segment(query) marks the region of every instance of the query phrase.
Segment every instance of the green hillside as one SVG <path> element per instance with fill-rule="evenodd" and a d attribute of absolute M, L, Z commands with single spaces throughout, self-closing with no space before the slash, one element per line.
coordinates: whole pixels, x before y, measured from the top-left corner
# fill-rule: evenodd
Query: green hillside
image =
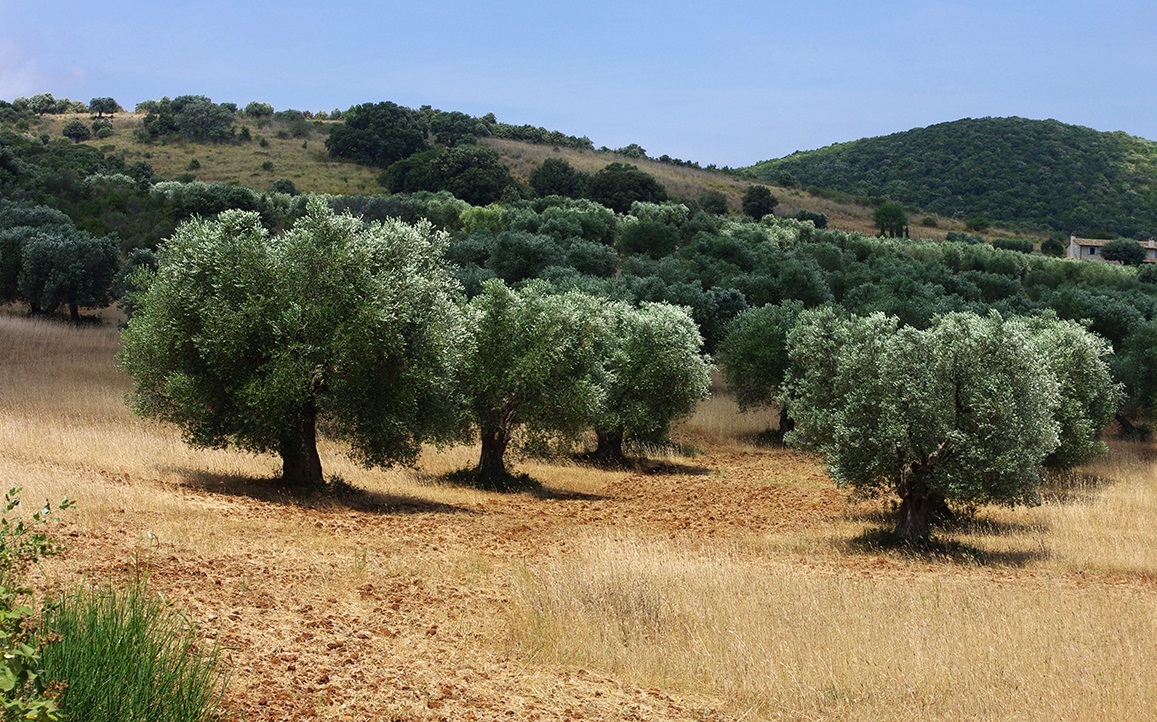
<path fill-rule="evenodd" d="M 1157 143 L 1120 132 L 1101 132 L 1052 120 L 1040 121 L 1014 117 L 965 119 L 889 135 L 838 144 L 759 163 L 744 170 L 753 178 L 775 181 L 792 177 L 803 186 L 828 188 L 863 196 L 886 197 L 932 213 L 959 218 L 981 217 L 992 221 L 1080 234 L 1106 233 L 1131 237 L 1148 237 L 1157 234 Z"/>

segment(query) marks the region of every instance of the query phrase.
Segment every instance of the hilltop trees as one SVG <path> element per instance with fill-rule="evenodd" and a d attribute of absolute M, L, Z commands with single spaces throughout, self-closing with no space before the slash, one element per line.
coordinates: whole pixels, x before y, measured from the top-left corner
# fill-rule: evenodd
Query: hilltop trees
<path fill-rule="evenodd" d="M 380 102 L 375 104 L 363 104 L 352 107 L 343 114 L 344 123 L 334 127 L 325 141 L 327 149 L 332 156 L 353 161 L 361 164 L 385 168 L 398 161 L 426 148 L 426 134 L 420 115 L 411 109 L 389 102 Z"/>
<path fill-rule="evenodd" d="M 97 113 L 98 118 L 103 118 L 103 114 L 113 115 L 117 112 L 123 110 L 114 98 L 108 97 L 98 97 L 90 99 L 89 106 L 90 112 Z"/>
<path fill-rule="evenodd" d="M 317 429 L 349 442 L 355 456 L 364 463 L 382 465 L 413 461 L 423 440 L 449 437 L 455 430 L 456 408 L 450 375 L 465 340 L 461 315 L 450 297 L 456 286 L 441 256 L 448 238 L 425 223 L 412 226 L 399 221 L 368 224 L 312 201 L 305 216 L 288 231 L 274 237 L 262 228 L 256 213 L 230 210 L 211 220 L 195 219 L 182 224 L 160 251 L 157 272 L 142 271 L 132 280 L 143 289 L 131 298 L 135 311 L 124 332 L 120 362 L 133 378 L 132 403 L 138 413 L 180 425 L 190 443 L 208 447 L 232 446 L 281 455 L 284 483 L 298 487 L 316 487 L 324 482 L 316 444 Z"/>

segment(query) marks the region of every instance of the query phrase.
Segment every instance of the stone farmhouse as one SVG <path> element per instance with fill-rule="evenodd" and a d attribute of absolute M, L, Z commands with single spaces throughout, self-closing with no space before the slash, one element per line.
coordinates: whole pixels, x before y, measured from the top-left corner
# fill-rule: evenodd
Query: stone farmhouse
<path fill-rule="evenodd" d="M 1071 259 L 1084 260 L 1102 261 L 1101 249 L 1110 240 L 1080 238 L 1072 235 L 1066 250 L 1066 257 Z M 1139 241 L 1146 254 L 1144 263 L 1157 263 L 1157 240 L 1153 239 Z"/>

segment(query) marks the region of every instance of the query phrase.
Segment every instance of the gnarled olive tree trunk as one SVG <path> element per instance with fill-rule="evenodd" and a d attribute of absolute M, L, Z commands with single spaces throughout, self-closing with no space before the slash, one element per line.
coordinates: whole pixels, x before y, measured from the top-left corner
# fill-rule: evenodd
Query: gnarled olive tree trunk
<path fill-rule="evenodd" d="M 505 487 L 510 476 L 505 466 L 504 456 L 510 441 L 510 430 L 501 425 L 482 427 L 480 431 L 481 443 L 481 452 L 479 462 L 475 470 L 476 482 L 481 486 L 495 488 Z"/>
<path fill-rule="evenodd" d="M 282 480 L 286 485 L 299 489 L 321 488 L 324 484 L 324 479 L 316 442 L 316 409 L 311 405 L 298 411 L 285 431 L 280 442 L 280 452 L 283 462 Z"/>
<path fill-rule="evenodd" d="M 592 455 L 598 462 L 610 465 L 626 466 L 628 461 L 623 450 L 625 432 L 620 430 L 596 430 L 597 446 Z"/>

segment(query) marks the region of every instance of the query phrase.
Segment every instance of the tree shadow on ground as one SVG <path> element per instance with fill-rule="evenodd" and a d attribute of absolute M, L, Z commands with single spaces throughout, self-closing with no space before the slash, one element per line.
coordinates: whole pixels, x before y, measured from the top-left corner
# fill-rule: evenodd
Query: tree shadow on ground
<path fill-rule="evenodd" d="M 410 496 L 369 491 L 351 485 L 334 476 L 323 488 L 303 490 L 284 485 L 279 478 L 262 478 L 236 474 L 218 474 L 192 469 L 173 469 L 184 478 L 180 486 L 212 494 L 252 499 L 272 504 L 318 510 L 345 509 L 373 514 L 398 515 L 421 513 L 464 514 L 477 513 L 471 509 Z"/>
<path fill-rule="evenodd" d="M 1043 560 L 1049 556 L 1046 549 L 999 551 L 982 549 L 965 542 L 936 536 L 934 530 L 932 538 L 915 543 L 907 541 L 895 534 L 892 529 L 879 527 L 867 530 L 849 539 L 838 541 L 836 545 L 847 553 L 877 555 L 884 553 L 895 555 L 914 561 L 938 562 L 969 566 L 1024 566 L 1031 562 Z"/>
<path fill-rule="evenodd" d="M 933 533 L 966 534 L 992 536 L 1008 536 L 1044 532 L 1048 529 L 1040 523 L 1028 523 L 995 519 L 982 515 L 975 510 L 955 510 L 953 518 L 940 518 L 933 521 Z M 863 506 L 850 508 L 842 516 L 845 520 L 875 525 L 881 529 L 890 529 L 895 523 L 896 518 L 895 501 L 881 506 L 867 507 Z"/>
<path fill-rule="evenodd" d="M 600 501 L 610 498 L 602 495 L 548 487 L 527 474 L 511 474 L 480 481 L 474 468 L 465 468 L 440 476 L 439 481 L 463 488 L 507 494 L 527 494 L 542 499 L 570 501 Z"/>
<path fill-rule="evenodd" d="M 573 456 L 574 461 L 581 465 L 595 468 L 606 471 L 619 471 L 649 475 L 709 475 L 713 471 L 706 467 L 684 464 L 668 461 L 651 459 L 644 456 L 628 456 L 620 460 L 601 457 L 591 453 Z"/>

